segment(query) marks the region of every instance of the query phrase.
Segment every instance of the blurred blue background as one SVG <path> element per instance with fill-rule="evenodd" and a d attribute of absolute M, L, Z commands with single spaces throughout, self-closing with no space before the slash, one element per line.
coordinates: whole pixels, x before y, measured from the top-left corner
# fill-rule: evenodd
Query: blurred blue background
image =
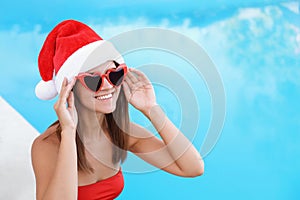
<path fill-rule="evenodd" d="M 187 36 L 203 47 L 214 62 L 223 80 L 227 99 L 226 121 L 220 139 L 211 153 L 205 157 L 205 175 L 195 178 L 185 178 L 173 176 L 162 171 L 140 174 L 125 173 L 125 189 L 117 199 L 300 199 L 300 107 L 299 103 L 300 97 L 300 21 L 298 1 L 278 0 L 240 0 L 232 1 L 222 0 L 200 1 L 159 0 L 148 1 L 123 1 L 119 0 L 103 1 L 11 1 L 1 2 L 0 16 L 0 95 L 7 101 L 41 133 L 56 119 L 53 109 L 54 100 L 45 102 L 37 99 L 34 94 L 34 86 L 40 79 L 37 67 L 37 56 L 47 33 L 60 21 L 71 18 L 81 21 L 91 26 L 105 39 L 126 31 L 146 27 L 161 27 L 171 29 Z M 175 110 L 178 106 L 175 99 L 169 104 L 158 91 L 158 98 L 175 124 L 181 122 Z M 206 109 L 202 101 L 203 126 L 199 127 L 199 134 L 193 142 L 199 150 L 203 135 L 209 123 L 210 109 Z M 128 58 L 134 67 L 134 58 Z M 208 99 L 210 94 L 206 93 L 202 97 Z M 139 64 L 144 63 L 139 59 Z"/>

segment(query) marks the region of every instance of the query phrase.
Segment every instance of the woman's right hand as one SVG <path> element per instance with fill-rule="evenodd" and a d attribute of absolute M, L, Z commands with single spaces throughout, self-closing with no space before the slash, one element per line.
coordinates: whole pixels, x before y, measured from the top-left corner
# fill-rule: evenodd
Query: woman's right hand
<path fill-rule="evenodd" d="M 78 121 L 78 118 L 76 110 L 74 103 L 74 95 L 72 91 L 72 89 L 75 84 L 76 80 L 75 77 L 68 85 L 68 82 L 66 78 L 64 78 L 61 89 L 59 97 L 57 101 L 54 105 L 54 109 L 58 117 L 59 122 L 63 132 L 68 131 L 70 131 L 75 134 Z"/>

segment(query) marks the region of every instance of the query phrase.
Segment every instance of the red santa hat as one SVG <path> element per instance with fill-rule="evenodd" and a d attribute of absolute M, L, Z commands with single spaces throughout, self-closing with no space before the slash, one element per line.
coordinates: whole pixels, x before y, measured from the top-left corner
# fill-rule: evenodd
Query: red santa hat
<path fill-rule="evenodd" d="M 54 98 L 60 91 L 64 77 L 71 81 L 74 76 L 78 75 L 78 73 L 90 70 L 109 60 L 114 60 L 119 63 L 125 63 L 121 55 L 109 41 L 105 41 L 88 26 L 80 22 L 73 20 L 67 20 L 60 23 L 50 32 L 45 41 L 38 57 L 38 66 L 42 80 L 37 85 L 35 89 L 36 96 L 41 99 L 46 100 Z"/>

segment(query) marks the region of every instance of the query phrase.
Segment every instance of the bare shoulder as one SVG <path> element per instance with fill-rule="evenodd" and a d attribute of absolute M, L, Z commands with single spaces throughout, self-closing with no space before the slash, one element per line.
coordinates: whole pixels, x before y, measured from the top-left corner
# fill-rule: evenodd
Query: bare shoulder
<path fill-rule="evenodd" d="M 49 127 L 46 131 L 37 137 L 35 139 L 32 145 L 32 149 L 34 150 L 37 149 L 54 148 L 58 148 L 59 146 L 59 141 L 57 137 L 55 132 L 57 125 L 56 125 Z"/>
<path fill-rule="evenodd" d="M 55 126 L 50 127 L 42 134 L 35 138 L 31 148 L 31 155 L 33 167 L 38 166 L 35 164 L 40 163 L 51 162 L 55 161 L 56 158 L 58 153 L 59 145 L 59 141 L 55 133 L 56 128 L 56 124 Z"/>
<path fill-rule="evenodd" d="M 57 126 L 56 125 L 50 127 L 42 134 L 37 137 L 34 141 L 31 148 L 31 153 L 32 165 L 35 176 L 36 182 L 36 193 L 37 199 L 41 199 L 42 195 L 47 188 L 52 175 L 54 172 L 58 156 L 58 152 L 60 143 L 56 135 L 55 131 Z"/>

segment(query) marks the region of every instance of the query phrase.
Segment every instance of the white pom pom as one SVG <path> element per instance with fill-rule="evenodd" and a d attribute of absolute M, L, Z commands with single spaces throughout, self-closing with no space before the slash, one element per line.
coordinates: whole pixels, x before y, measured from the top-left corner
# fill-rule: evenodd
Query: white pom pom
<path fill-rule="evenodd" d="M 42 80 L 36 85 L 35 92 L 36 96 L 40 99 L 45 100 L 49 100 L 54 98 L 58 93 L 56 89 L 55 84 L 53 80 L 47 81 L 46 82 Z"/>

